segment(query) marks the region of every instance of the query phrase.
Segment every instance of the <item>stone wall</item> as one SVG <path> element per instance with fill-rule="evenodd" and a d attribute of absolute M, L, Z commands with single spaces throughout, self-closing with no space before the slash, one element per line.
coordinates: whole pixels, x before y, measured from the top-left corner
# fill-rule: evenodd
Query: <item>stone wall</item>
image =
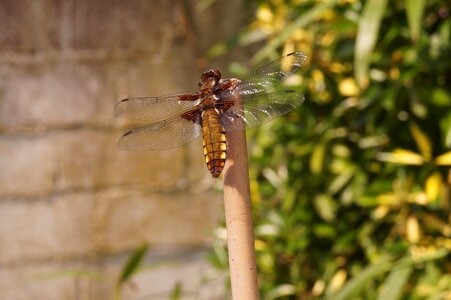
<path fill-rule="evenodd" d="M 197 2 L 156 0 L 102 1 L 11 0 L 0 2 L 0 299 L 16 300 L 29 299 L 112 299 L 115 281 L 128 256 L 144 243 L 150 244 L 145 269 L 123 292 L 125 299 L 166 299 L 176 283 L 180 283 L 186 299 L 210 299 L 222 293 L 222 284 L 201 283 L 202 278 L 211 273 L 205 260 L 205 250 L 209 245 L 211 230 L 222 214 L 221 194 L 213 191 L 214 182 L 204 165 L 200 140 L 170 151 L 152 152 L 130 152 L 118 150 L 115 143 L 130 123 L 114 117 L 113 107 L 117 100 L 132 95 L 156 95 L 194 89 L 204 64 L 203 53 L 209 46 L 235 33 L 243 22 L 243 1 L 218 1 L 203 11 Z"/>

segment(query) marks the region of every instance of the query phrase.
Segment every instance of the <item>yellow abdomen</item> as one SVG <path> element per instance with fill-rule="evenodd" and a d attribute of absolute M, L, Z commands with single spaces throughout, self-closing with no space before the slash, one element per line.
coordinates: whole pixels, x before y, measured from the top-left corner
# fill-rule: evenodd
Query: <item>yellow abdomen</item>
<path fill-rule="evenodd" d="M 205 159 L 208 168 L 213 177 L 218 177 L 221 173 L 224 167 L 226 158 L 226 139 L 224 130 L 219 120 L 219 115 L 215 109 L 212 108 L 204 111 L 202 120 L 203 142 L 203 147 Z"/>

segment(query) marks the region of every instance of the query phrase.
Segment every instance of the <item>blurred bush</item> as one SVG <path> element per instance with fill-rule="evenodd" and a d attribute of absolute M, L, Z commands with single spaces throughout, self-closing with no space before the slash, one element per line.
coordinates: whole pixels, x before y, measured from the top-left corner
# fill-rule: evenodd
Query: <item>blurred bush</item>
<path fill-rule="evenodd" d="M 256 17 L 243 32 L 229 40 L 212 48 L 210 55 L 220 55 L 232 47 L 250 47 L 258 50 L 253 58 L 256 64 L 295 50 L 305 52 L 309 57 L 309 62 L 291 82 L 305 90 L 306 102 L 298 110 L 250 133 L 251 169 L 251 189 L 254 212 L 257 258 L 262 299 L 451 299 L 451 227 L 450 223 L 451 163 L 451 5 L 450 1 L 418 0 L 395 1 L 377 0 L 360 1 L 346 0 L 325 1 L 271 0 L 253 2 Z M 211 261 L 218 267 L 228 269 L 224 239 L 218 238 Z"/>

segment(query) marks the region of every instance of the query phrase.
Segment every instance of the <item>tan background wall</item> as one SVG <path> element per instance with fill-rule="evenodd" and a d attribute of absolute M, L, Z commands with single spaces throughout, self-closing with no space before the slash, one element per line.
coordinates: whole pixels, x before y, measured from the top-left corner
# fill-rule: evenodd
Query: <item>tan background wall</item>
<path fill-rule="evenodd" d="M 193 0 L 184 7 L 185 1 L 107 1 L 5 0 L 0 2 L 0 299 L 112 299 L 114 281 L 130 252 L 147 242 L 150 248 L 146 261 L 151 268 L 139 275 L 132 286 L 125 290 L 125 299 L 165 299 L 176 282 L 182 283 L 182 289 L 192 291 L 185 299 L 213 299 L 214 294 L 221 294 L 222 282 L 201 284 L 200 279 L 210 271 L 204 259 L 212 229 L 222 213 L 221 195 L 211 189 L 214 183 L 203 162 L 200 140 L 175 150 L 160 152 L 127 152 L 116 149 L 116 142 L 127 124 L 124 120 L 114 118 L 113 107 L 117 100 L 132 95 L 156 95 L 194 89 L 205 61 L 200 59 L 206 48 L 236 32 L 243 22 L 243 0 L 219 1 L 201 13 Z M 84 273 L 76 275 L 79 270 L 105 274 L 100 279 Z"/>

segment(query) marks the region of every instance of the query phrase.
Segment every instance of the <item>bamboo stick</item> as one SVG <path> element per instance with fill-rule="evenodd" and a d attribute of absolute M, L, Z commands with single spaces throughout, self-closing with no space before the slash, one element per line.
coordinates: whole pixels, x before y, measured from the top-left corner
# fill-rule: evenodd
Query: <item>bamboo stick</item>
<path fill-rule="evenodd" d="M 227 160 L 224 169 L 224 193 L 225 215 L 227 231 L 227 237 L 232 296 L 233 300 L 258 300 L 259 298 L 255 256 L 255 252 L 250 197 L 247 149 L 245 130 L 231 132 L 227 136 Z"/>

